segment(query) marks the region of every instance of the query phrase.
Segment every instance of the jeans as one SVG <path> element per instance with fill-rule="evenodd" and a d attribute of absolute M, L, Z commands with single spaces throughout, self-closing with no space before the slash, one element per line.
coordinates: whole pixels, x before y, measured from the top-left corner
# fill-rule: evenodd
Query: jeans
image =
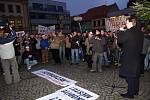
<path fill-rule="evenodd" d="M 146 54 L 145 60 L 144 61 L 145 67 L 144 68 L 145 70 L 150 69 L 150 54 Z"/>
<path fill-rule="evenodd" d="M 71 49 L 71 54 L 72 62 L 73 64 L 77 64 L 79 59 L 79 49 Z"/>
<path fill-rule="evenodd" d="M 103 53 L 99 53 L 95 52 L 93 55 L 93 63 L 92 70 L 98 71 L 101 72 L 102 70 L 102 65 Z"/>
<path fill-rule="evenodd" d="M 21 55 L 20 56 L 16 56 L 16 58 L 18 65 L 21 65 L 22 58 Z"/>
<path fill-rule="evenodd" d="M 59 49 L 59 56 L 61 63 L 64 63 L 65 61 L 65 46 L 60 46 Z"/>
<path fill-rule="evenodd" d="M 103 53 L 103 65 L 109 66 L 107 65 L 109 65 L 108 60 L 108 55 L 106 51 Z"/>
<path fill-rule="evenodd" d="M 37 64 L 37 60 L 30 60 L 27 58 L 28 59 L 24 59 L 26 60 L 24 61 L 28 68 L 28 66 L 33 66 Z"/>

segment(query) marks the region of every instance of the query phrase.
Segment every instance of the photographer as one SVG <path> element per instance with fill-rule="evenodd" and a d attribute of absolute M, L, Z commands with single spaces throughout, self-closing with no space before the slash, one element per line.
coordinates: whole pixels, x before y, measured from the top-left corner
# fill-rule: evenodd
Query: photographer
<path fill-rule="evenodd" d="M 14 48 L 13 43 L 16 37 L 16 33 L 11 29 L 10 30 L 9 26 L 4 26 L 6 27 L 1 27 L 0 30 L 0 55 L 3 71 L 4 71 L 5 79 L 6 84 L 11 84 L 12 82 L 16 83 L 20 81 L 20 78 L 18 70 L 18 65 L 16 60 Z M 10 68 L 11 67 L 12 72 L 12 76 L 11 73 Z"/>

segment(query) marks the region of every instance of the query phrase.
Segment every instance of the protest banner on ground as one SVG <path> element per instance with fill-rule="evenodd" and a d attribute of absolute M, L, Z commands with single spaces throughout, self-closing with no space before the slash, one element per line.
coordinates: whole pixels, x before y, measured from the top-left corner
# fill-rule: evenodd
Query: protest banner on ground
<path fill-rule="evenodd" d="M 41 34 L 47 34 L 53 32 L 55 32 L 55 25 L 47 27 L 40 25 L 38 25 L 38 33 Z"/>
<path fill-rule="evenodd" d="M 76 81 L 69 79 L 65 77 L 59 75 L 53 72 L 43 69 L 41 70 L 40 70 L 32 72 L 34 74 L 40 77 L 44 78 L 57 85 L 63 86 L 63 87 L 71 85 L 76 83 Z"/>
<path fill-rule="evenodd" d="M 118 30 L 119 30 L 120 27 L 123 27 L 121 26 L 126 24 L 126 19 L 130 16 L 117 16 L 115 17 L 105 18 L 105 21 L 106 31 L 110 31 L 114 32 Z"/>
<path fill-rule="evenodd" d="M 94 100 L 98 99 L 99 95 L 96 94 L 80 87 L 75 85 L 76 84 L 72 85 L 69 86 L 59 90 L 52 94 L 45 96 L 41 98 L 35 100 Z"/>

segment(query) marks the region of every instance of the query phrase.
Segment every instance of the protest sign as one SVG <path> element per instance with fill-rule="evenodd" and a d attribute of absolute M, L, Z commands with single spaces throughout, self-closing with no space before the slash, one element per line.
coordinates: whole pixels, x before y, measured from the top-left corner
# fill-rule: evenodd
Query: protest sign
<path fill-rule="evenodd" d="M 47 31 L 48 33 L 55 32 L 55 25 L 47 27 Z"/>
<path fill-rule="evenodd" d="M 35 100 L 95 100 L 100 96 L 87 90 L 75 85 L 71 85 L 69 86 L 59 90 L 52 94 L 45 96 L 41 98 Z"/>
<path fill-rule="evenodd" d="M 57 85 L 63 86 L 63 87 L 71 85 L 76 83 L 76 81 L 69 79 L 65 77 L 59 75 L 53 72 L 43 69 L 41 70 L 40 70 L 32 72 L 34 74 L 40 77 L 44 78 Z"/>
<path fill-rule="evenodd" d="M 38 25 L 38 33 L 42 34 L 46 34 L 47 32 L 47 27 L 40 25 Z"/>
<path fill-rule="evenodd" d="M 25 32 L 23 31 L 17 31 L 16 34 L 18 37 L 26 35 L 25 34 Z"/>
<path fill-rule="evenodd" d="M 105 21 L 106 31 L 110 31 L 114 32 L 118 30 L 119 30 L 120 27 L 123 27 L 121 26 L 126 24 L 126 19 L 130 16 L 119 16 L 115 17 L 105 18 Z"/>
<path fill-rule="evenodd" d="M 43 34 L 47 34 L 53 32 L 55 32 L 55 25 L 47 27 L 40 25 L 38 25 L 38 33 Z"/>

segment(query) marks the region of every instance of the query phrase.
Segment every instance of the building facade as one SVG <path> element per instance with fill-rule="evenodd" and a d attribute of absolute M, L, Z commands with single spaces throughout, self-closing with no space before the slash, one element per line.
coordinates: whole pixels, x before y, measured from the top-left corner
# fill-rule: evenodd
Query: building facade
<path fill-rule="evenodd" d="M 70 32 L 70 12 L 66 10 L 66 3 L 62 2 L 55 1 L 49 0 L 28 0 L 29 16 L 29 21 L 30 27 L 32 32 L 37 32 L 37 26 L 40 25 L 47 26 L 51 26 L 55 25 L 56 31 L 58 31 L 62 30 L 64 32 Z"/>
<path fill-rule="evenodd" d="M 3 22 L 9 22 L 10 26 L 15 28 L 15 30 L 27 30 L 28 28 L 28 20 L 27 5 L 27 0 L 0 0 L 0 21 Z"/>
<path fill-rule="evenodd" d="M 82 14 L 78 15 L 76 15 L 82 17 L 82 19 L 83 19 L 81 23 L 82 29 L 83 31 L 87 31 L 95 29 L 103 29 L 107 28 L 105 26 L 105 18 L 107 17 L 107 13 L 112 12 L 120 10 L 119 9 L 116 3 L 113 4 L 108 6 L 106 5 L 104 5 L 100 6 L 89 9 L 88 10 L 88 11 Z M 73 27 L 77 27 L 77 25 L 75 26 L 76 25 L 72 26 L 72 29 L 76 29 Z M 73 18 L 74 17 L 76 16 L 72 16 L 72 20 Z"/>

